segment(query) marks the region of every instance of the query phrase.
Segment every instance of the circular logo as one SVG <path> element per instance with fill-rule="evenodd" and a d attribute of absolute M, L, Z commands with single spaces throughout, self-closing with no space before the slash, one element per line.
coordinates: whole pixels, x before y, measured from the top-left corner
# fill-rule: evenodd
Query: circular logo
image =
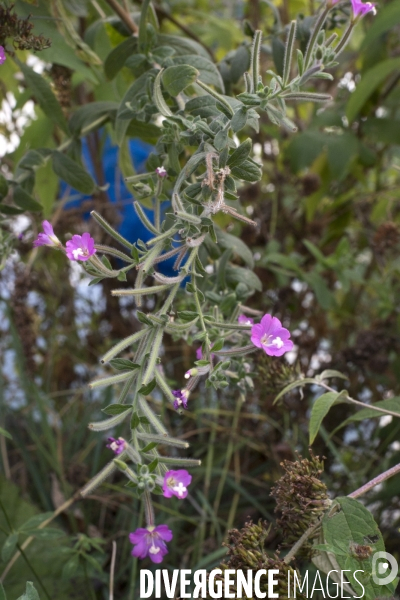
<path fill-rule="evenodd" d="M 389 584 L 394 581 L 397 576 L 398 572 L 398 564 L 395 558 L 390 554 L 384 551 L 375 553 L 372 559 L 372 578 L 375 583 L 379 585 L 385 585 Z"/>

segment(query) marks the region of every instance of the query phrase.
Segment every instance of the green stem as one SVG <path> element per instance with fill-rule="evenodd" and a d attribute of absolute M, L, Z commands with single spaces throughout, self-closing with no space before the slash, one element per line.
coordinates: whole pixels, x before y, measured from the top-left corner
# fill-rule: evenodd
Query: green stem
<path fill-rule="evenodd" d="M 307 70 L 307 68 L 311 59 L 312 53 L 320 31 L 325 21 L 331 7 L 326 7 L 321 13 L 317 20 L 317 21 L 311 35 L 307 48 L 304 60 L 304 70 Z"/>
<path fill-rule="evenodd" d="M 156 363 L 159 353 L 162 342 L 164 332 L 163 328 L 159 327 L 157 331 L 154 338 L 151 353 L 148 362 L 145 374 L 142 380 L 142 385 L 149 383 L 153 376 Z"/>
<path fill-rule="evenodd" d="M 92 585 L 91 585 L 87 570 L 87 563 L 85 559 L 83 559 L 83 561 L 84 575 L 87 588 L 90 590 L 90 595 L 92 599 L 92 600 L 96 600 L 96 596 L 93 589 Z"/>

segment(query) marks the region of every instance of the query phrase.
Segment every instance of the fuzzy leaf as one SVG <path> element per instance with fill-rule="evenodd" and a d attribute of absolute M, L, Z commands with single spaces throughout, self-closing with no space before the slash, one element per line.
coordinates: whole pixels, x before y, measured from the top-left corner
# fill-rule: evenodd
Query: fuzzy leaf
<path fill-rule="evenodd" d="M 73 188 L 84 194 L 91 194 L 94 190 L 95 184 L 92 178 L 86 170 L 79 164 L 66 155 L 58 151 L 53 151 L 53 168 L 55 173 L 64 181 Z"/>
<path fill-rule="evenodd" d="M 241 165 L 248 157 L 252 148 L 252 140 L 248 137 L 239 147 L 235 149 L 229 157 L 227 161 L 227 165 L 232 169 L 233 167 Z"/>
<path fill-rule="evenodd" d="M 60 105 L 53 92 L 49 84 L 43 76 L 38 74 L 30 67 L 23 63 L 19 62 L 19 65 L 24 76 L 26 84 L 29 87 L 46 116 L 59 126 L 63 131 L 67 132 L 68 130 L 67 124 Z"/>
<path fill-rule="evenodd" d="M 162 83 L 167 92 L 172 96 L 176 96 L 187 87 L 195 82 L 199 75 L 199 71 L 192 66 L 184 64 L 184 65 L 168 67 L 162 74 Z"/>
<path fill-rule="evenodd" d="M 234 166 L 231 170 L 232 175 L 236 177 L 245 181 L 251 182 L 253 183 L 259 181 L 261 177 L 261 170 L 259 166 L 248 160 L 244 160 L 241 165 Z"/>
<path fill-rule="evenodd" d="M 344 389 L 341 393 L 333 392 L 328 392 L 317 398 L 312 407 L 309 426 L 309 444 L 312 445 L 317 435 L 323 420 L 333 405 L 344 402 L 348 392 Z"/>

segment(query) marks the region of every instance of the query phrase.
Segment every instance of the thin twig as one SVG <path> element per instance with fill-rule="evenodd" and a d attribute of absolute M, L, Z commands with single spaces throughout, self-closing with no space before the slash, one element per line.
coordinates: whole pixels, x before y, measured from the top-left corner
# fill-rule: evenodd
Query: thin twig
<path fill-rule="evenodd" d="M 112 553 L 110 571 L 110 589 L 109 600 L 114 600 L 114 577 L 116 558 L 116 554 L 117 546 L 116 541 L 112 541 Z"/>
<path fill-rule="evenodd" d="M 373 479 L 347 496 L 350 498 L 356 499 L 369 491 L 379 484 L 395 475 L 400 473 L 400 463 L 399 463 Z M 284 562 L 288 565 L 290 562 L 308 539 L 316 530 L 319 526 L 321 522 L 319 519 L 318 521 L 309 527 L 301 537 L 294 545 L 285 557 Z"/>
<path fill-rule="evenodd" d="M 135 22 L 132 19 L 129 13 L 122 8 L 117 0 L 106 0 L 107 3 L 121 19 L 134 35 L 138 34 L 139 29 Z"/>
<path fill-rule="evenodd" d="M 351 493 L 348 497 L 353 498 L 357 498 L 369 491 L 379 484 L 393 476 L 400 473 L 400 463 L 399 463 L 373 479 L 367 483 L 357 490 Z"/>

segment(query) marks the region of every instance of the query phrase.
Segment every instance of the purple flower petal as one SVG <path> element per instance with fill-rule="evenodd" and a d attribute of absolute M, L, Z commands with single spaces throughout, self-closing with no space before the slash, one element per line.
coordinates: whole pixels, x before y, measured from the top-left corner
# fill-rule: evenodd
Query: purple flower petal
<path fill-rule="evenodd" d="M 182 469 L 177 471 L 171 470 L 164 474 L 163 494 L 165 498 L 170 498 L 173 496 L 183 499 L 187 497 L 188 492 L 186 487 L 192 482 L 192 477 L 186 470 Z"/>
<path fill-rule="evenodd" d="M 251 340 L 254 345 L 259 348 L 262 348 L 267 355 L 272 356 L 280 356 L 293 349 L 293 342 L 289 338 L 291 334 L 286 328 L 282 327 L 280 320 L 266 313 L 262 319 L 260 324 L 253 325 L 251 332 Z"/>
<path fill-rule="evenodd" d="M 243 314 L 240 314 L 238 318 L 238 323 L 240 324 L 249 325 L 253 325 L 255 320 Z"/>
<path fill-rule="evenodd" d="M 66 242 L 66 252 L 67 256 L 70 260 L 74 260 L 87 261 L 96 251 L 94 244 L 94 240 L 87 231 L 82 236 L 75 234 L 70 241 Z"/>
<path fill-rule="evenodd" d="M 156 527 L 149 525 L 146 529 L 142 528 L 138 528 L 135 532 L 129 534 L 129 540 L 134 546 L 131 553 L 136 557 L 142 559 L 147 556 L 155 563 L 161 563 L 164 556 L 169 552 L 165 543 L 167 541 L 171 541 L 173 537 L 172 531 L 165 525 L 160 525 Z"/>
<path fill-rule="evenodd" d="M 360 0 L 351 0 L 353 11 L 354 17 L 356 18 L 360 16 L 361 17 L 370 12 L 371 12 L 376 15 L 376 11 L 375 4 L 368 2 L 365 3 Z"/>
<path fill-rule="evenodd" d="M 0 46 L 0 65 L 4 63 L 6 59 L 6 56 L 5 51 L 3 46 Z"/>
<path fill-rule="evenodd" d="M 49 221 L 45 220 L 42 224 L 44 233 L 39 233 L 37 239 L 33 243 L 33 247 L 37 247 L 45 245 L 50 246 L 56 246 L 61 247 L 62 245 L 60 241 L 54 233 L 53 227 Z"/>

